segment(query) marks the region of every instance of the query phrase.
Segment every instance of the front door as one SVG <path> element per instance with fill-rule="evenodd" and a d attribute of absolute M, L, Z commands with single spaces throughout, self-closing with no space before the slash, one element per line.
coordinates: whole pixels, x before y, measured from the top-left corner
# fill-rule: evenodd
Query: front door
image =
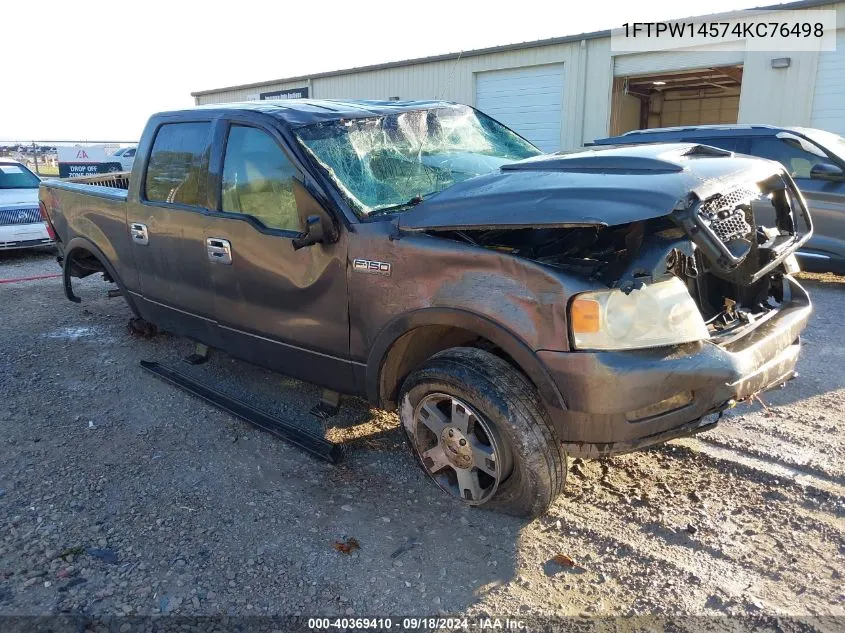
<path fill-rule="evenodd" d="M 804 249 L 813 252 L 809 256 L 816 255 L 816 261 L 821 264 L 820 270 L 825 270 L 825 258 L 830 257 L 840 261 L 845 260 L 845 183 L 806 177 L 796 177 L 795 181 L 804 196 L 811 215 L 814 227 L 813 235 Z"/>
<path fill-rule="evenodd" d="M 349 360 L 349 330 L 346 271 L 346 233 L 335 244 L 317 244 L 294 252 L 292 241 L 300 232 L 303 225 L 300 210 L 307 194 L 301 174 L 283 149 L 283 139 L 274 130 L 235 120 L 229 125 L 225 137 L 220 182 L 219 209 L 210 216 L 206 236 L 215 295 L 215 310 L 225 348 L 236 356 L 289 375 L 345 392 L 354 392 L 352 366 Z"/>

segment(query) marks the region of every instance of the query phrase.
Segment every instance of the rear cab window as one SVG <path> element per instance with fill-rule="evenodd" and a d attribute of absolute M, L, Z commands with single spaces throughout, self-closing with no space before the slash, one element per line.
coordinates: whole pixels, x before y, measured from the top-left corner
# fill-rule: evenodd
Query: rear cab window
<path fill-rule="evenodd" d="M 148 201 L 196 207 L 206 207 L 205 187 L 211 142 L 211 122 L 185 122 L 183 123 L 167 123 L 160 126 L 157 131 L 148 163 L 144 185 L 145 197 Z"/>

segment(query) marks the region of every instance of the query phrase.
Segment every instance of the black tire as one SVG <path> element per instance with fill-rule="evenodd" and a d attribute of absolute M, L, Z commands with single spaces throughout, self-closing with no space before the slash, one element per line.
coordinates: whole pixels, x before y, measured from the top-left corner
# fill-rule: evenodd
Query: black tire
<path fill-rule="evenodd" d="M 489 499 L 474 503 L 453 494 L 463 502 L 519 516 L 536 516 L 544 512 L 564 488 L 568 468 L 567 457 L 553 429 L 551 421 L 533 384 L 520 372 L 504 360 L 491 353 L 476 348 L 451 348 L 435 355 L 407 377 L 400 390 L 399 405 L 400 418 L 413 449 L 427 473 L 437 481 L 423 459 L 417 434 L 422 427 L 416 415 L 418 405 L 435 394 L 445 394 L 460 400 L 482 417 L 485 425 L 490 425 L 496 438 L 495 445 L 503 457 L 495 463 L 507 464 L 507 473 L 502 469 L 500 478 Z M 428 429 L 423 429 L 430 443 L 433 436 Z"/>

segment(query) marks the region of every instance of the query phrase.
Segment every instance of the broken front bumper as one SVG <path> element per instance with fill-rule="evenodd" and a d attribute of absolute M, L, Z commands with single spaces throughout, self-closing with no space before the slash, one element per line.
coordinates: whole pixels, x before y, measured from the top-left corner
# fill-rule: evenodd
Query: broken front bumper
<path fill-rule="evenodd" d="M 627 451 L 695 432 L 712 425 L 712 420 L 701 420 L 705 416 L 725 409 L 735 402 L 784 383 L 792 377 L 800 348 L 799 335 L 807 324 L 812 308 L 807 292 L 792 277 L 784 277 L 785 299 L 777 314 L 737 340 L 723 346 L 710 341 L 665 348 L 612 352 L 562 352 L 540 351 L 538 355 L 555 381 L 567 406 L 566 411 L 551 411 L 557 432 L 570 454 L 593 457 Z"/>

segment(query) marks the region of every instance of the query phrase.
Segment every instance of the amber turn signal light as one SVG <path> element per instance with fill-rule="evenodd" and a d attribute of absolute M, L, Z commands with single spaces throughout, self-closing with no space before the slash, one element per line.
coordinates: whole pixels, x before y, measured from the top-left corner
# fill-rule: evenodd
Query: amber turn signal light
<path fill-rule="evenodd" d="M 570 325 L 572 332 L 579 333 L 595 333 L 599 331 L 600 327 L 600 303 L 592 299 L 576 298 L 571 302 L 570 313 Z"/>

